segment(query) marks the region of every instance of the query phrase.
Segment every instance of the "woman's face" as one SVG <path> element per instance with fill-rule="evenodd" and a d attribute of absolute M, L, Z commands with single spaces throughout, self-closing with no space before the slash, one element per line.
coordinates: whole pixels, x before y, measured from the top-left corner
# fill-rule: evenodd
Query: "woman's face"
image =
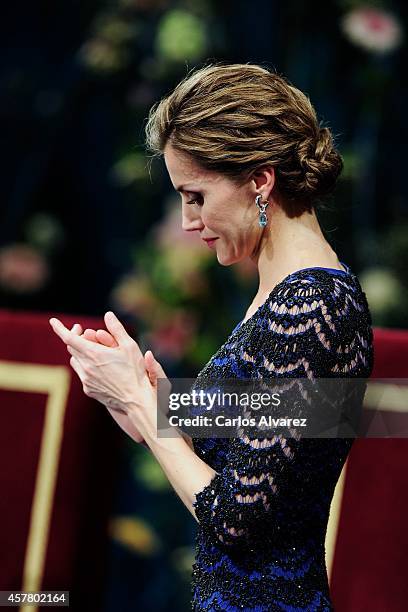
<path fill-rule="evenodd" d="M 175 189 L 182 195 L 182 228 L 187 231 L 198 231 L 203 240 L 216 239 L 212 242 L 207 242 L 208 246 L 216 251 L 218 262 L 223 265 L 230 265 L 252 255 L 256 250 L 261 237 L 262 231 L 258 224 L 258 209 L 255 203 L 255 198 L 258 193 L 256 181 L 250 180 L 242 186 L 238 186 L 229 179 L 217 173 L 202 169 L 191 158 L 176 151 L 169 143 L 164 150 L 164 159 L 170 178 Z"/>

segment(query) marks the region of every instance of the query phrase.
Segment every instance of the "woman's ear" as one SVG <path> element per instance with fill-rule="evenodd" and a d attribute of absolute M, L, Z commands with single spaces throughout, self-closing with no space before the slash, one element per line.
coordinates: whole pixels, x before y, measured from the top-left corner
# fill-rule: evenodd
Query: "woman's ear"
<path fill-rule="evenodd" d="M 262 195 L 265 200 L 269 198 L 271 194 L 275 184 L 275 171 L 274 166 L 270 165 L 264 165 L 255 170 L 252 174 L 252 179 L 254 187 L 257 192 L 261 191 Z"/>

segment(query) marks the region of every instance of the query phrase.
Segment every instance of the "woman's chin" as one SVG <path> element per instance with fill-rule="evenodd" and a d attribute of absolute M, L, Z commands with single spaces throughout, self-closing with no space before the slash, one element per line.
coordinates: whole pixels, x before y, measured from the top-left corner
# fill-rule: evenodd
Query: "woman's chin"
<path fill-rule="evenodd" d="M 222 254 L 217 251 L 216 255 L 217 257 L 218 263 L 221 265 L 226 266 L 230 265 L 230 263 L 229 258 Z"/>
<path fill-rule="evenodd" d="M 235 257 L 235 259 L 231 254 L 227 255 L 223 254 L 217 251 L 217 259 L 220 265 L 224 266 L 228 266 L 232 265 L 236 263 L 240 260 Z"/>

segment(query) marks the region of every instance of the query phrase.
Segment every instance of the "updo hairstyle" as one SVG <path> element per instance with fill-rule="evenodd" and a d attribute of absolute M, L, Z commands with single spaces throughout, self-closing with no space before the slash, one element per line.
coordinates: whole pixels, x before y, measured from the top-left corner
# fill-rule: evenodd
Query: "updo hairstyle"
<path fill-rule="evenodd" d="M 167 142 L 179 153 L 188 155 L 202 168 L 219 173 L 240 184 L 246 181 L 255 170 L 265 165 L 274 165 L 276 179 L 275 188 L 288 214 L 295 217 L 306 210 L 310 211 L 317 201 L 332 192 L 343 166 L 341 157 L 335 148 L 330 128 L 320 126 L 314 109 L 307 95 L 289 83 L 287 79 L 261 66 L 248 64 L 225 64 L 215 63 L 192 71 L 176 86 L 174 90 L 151 108 L 146 127 L 147 146 L 154 156 L 162 155 Z"/>

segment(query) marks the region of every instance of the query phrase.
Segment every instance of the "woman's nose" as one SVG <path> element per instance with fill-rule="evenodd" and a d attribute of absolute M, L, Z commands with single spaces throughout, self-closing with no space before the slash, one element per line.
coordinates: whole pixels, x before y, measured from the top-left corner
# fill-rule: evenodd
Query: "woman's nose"
<path fill-rule="evenodd" d="M 199 230 L 203 229 L 204 225 L 202 222 L 200 213 L 199 211 L 193 210 L 194 206 L 192 205 L 183 204 L 182 209 L 182 229 L 186 231 L 190 231 Z"/>

